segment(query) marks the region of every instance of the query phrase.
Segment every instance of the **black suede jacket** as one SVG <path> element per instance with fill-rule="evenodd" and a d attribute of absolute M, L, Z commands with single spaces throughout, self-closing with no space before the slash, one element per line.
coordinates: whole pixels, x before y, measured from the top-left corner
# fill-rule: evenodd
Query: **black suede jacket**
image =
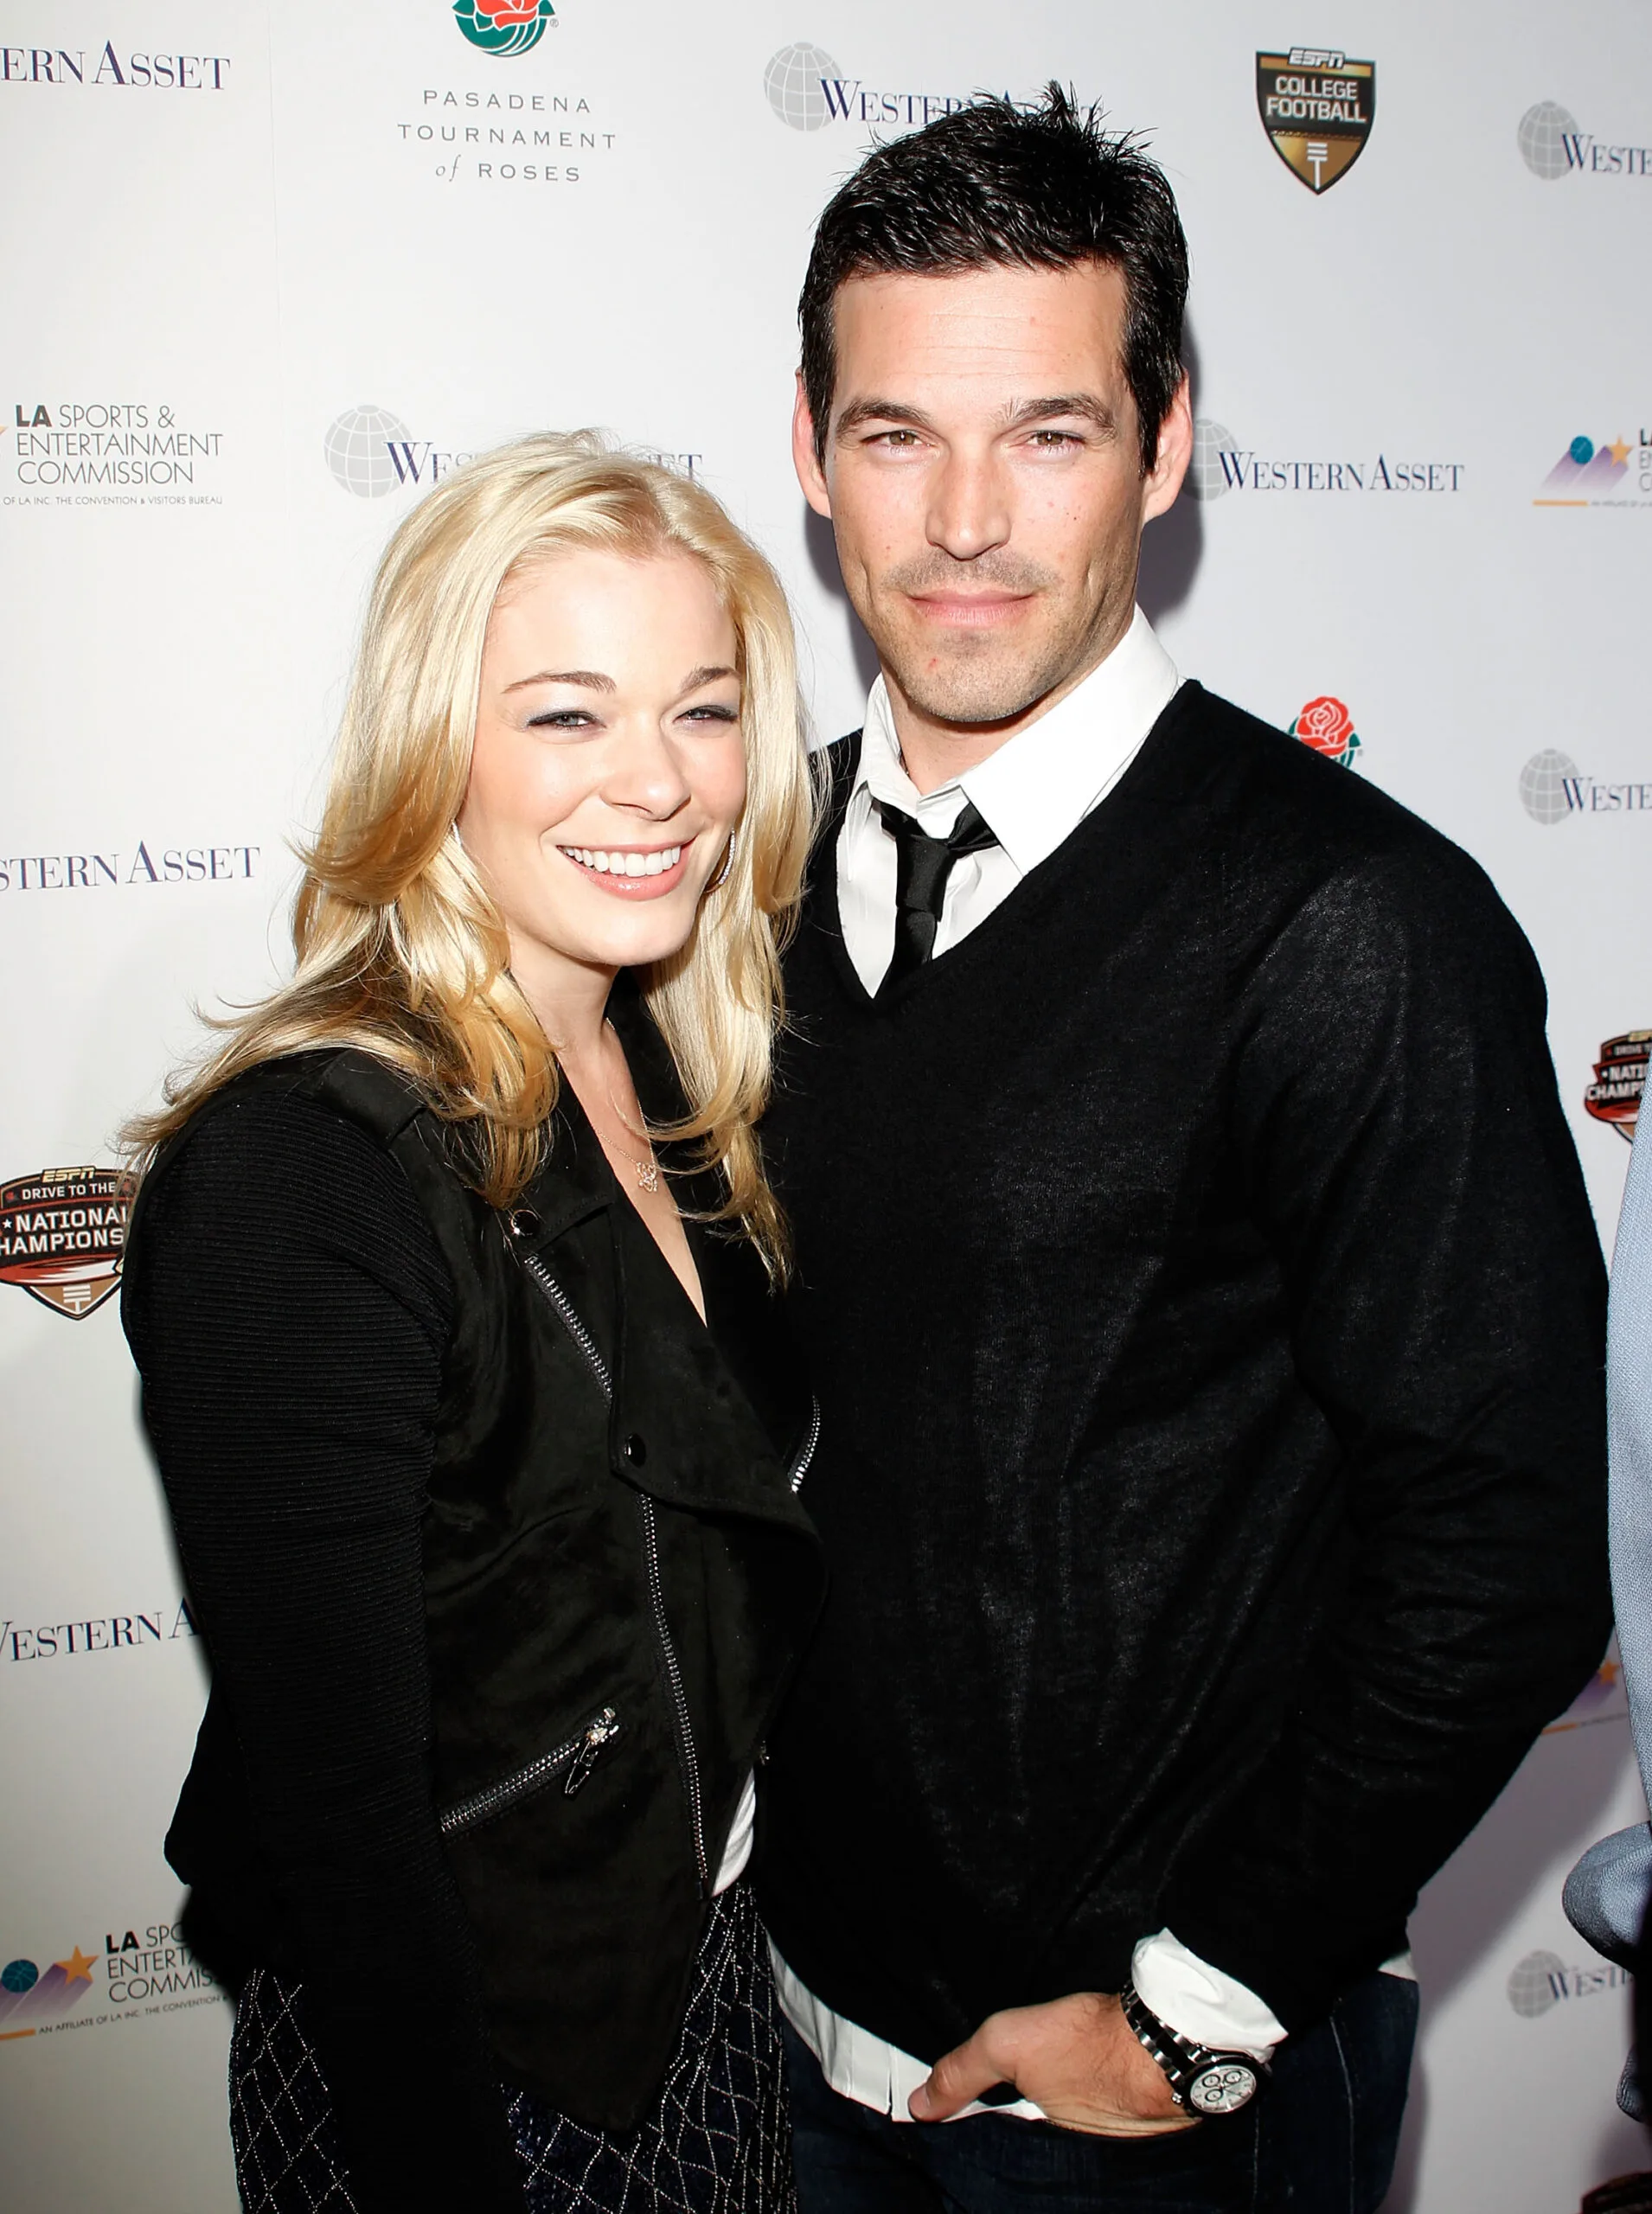
<path fill-rule="evenodd" d="M 126 1322 L 149 1385 L 144 1348 L 167 1324 L 144 1293 L 146 1223 L 202 1125 L 263 1093 L 293 1095 L 347 1119 L 400 1166 L 438 1246 L 453 1295 L 422 1530 L 431 1808 L 474 1942 L 486 2037 L 496 2072 L 592 2127 L 630 2128 L 658 2088 L 678 2032 L 717 1863 L 746 1774 L 822 1597 L 820 1552 L 797 1494 L 816 1434 L 810 1401 L 750 1247 L 694 1231 L 712 1328 L 703 1328 L 636 1213 L 624 1200 L 577 1104 L 565 1092 L 547 1162 L 515 1208 L 496 1214 L 460 1178 L 442 1127 L 395 1075 L 366 1055 L 316 1053 L 259 1068 L 208 1104 L 145 1180 L 133 1224 Z M 221 1949 L 312 1981 L 325 1968 L 306 1936 L 304 1908 L 259 1833 L 231 1685 L 214 1655 L 218 1680 L 167 1849 Z M 672 1111 L 671 1078 L 663 1045 L 634 1002 L 624 1027 L 640 1096 L 651 1116 Z M 176 1404 L 153 1410 L 145 1405 L 209 1646 L 215 1608 L 192 1560 L 192 1508 L 168 1468 Z M 372 2130 L 360 2114 L 342 2116 L 365 2170 Z M 708 1194 L 685 1178 L 685 1211 Z"/>

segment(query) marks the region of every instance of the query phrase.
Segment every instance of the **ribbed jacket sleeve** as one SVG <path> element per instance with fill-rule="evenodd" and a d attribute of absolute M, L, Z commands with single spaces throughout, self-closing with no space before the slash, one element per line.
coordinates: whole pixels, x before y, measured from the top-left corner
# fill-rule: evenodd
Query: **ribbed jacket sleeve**
<path fill-rule="evenodd" d="M 1166 1915 L 1178 1938 L 1255 1990 L 1293 2028 L 1322 2015 L 1352 1972 L 1374 1965 L 1417 1895 L 1599 1660 L 1610 1628 L 1604 1542 L 1604 1268 L 1546 1046 L 1543 982 L 1526 942 L 1476 865 L 1439 842 L 1411 841 L 1341 867 L 1299 906 L 1238 987 L 1243 1009 L 1232 1111 L 1254 1216 L 1277 1255 L 1286 1286 L 1294 1362 L 1341 1444 L 1349 1579 L 1265 1765 L 1175 1871 Z"/>
<path fill-rule="evenodd" d="M 267 1093 L 209 1111 L 164 1163 L 145 1197 L 123 1289 L 123 1321 L 142 1375 L 144 1408 L 215 1680 L 239 1742 L 257 1870 L 239 1879 L 274 1897 L 276 1964 L 304 1982 L 311 2028 L 332 2095 L 355 2204 L 366 2214 L 440 2207 L 522 2209 L 522 2197 L 484 2033 L 477 1977 L 462 1905 L 444 1860 L 429 1770 L 430 1703 L 419 1538 L 453 1295 L 432 1236 L 400 1169 L 355 1126 L 312 1102 Z M 201 1886 L 238 1884 L 236 1872 L 187 1865 L 179 1872 Z"/>

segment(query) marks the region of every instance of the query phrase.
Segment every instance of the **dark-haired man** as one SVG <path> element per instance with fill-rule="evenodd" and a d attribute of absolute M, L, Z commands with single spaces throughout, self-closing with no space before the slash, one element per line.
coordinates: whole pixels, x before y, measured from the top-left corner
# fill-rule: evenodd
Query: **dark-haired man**
<path fill-rule="evenodd" d="M 882 666 L 861 733 L 833 748 L 833 806 L 787 984 L 796 1033 L 766 1141 L 797 1238 L 796 1311 L 825 1417 L 809 1494 L 835 1573 L 827 1616 L 770 1750 L 762 1889 L 791 2033 L 803 2213 L 1002 2208 L 1067 2197 L 1091 2208 L 1370 2210 L 1387 2188 L 1417 2009 L 1403 1955 L 1412 1900 L 1591 1671 L 1604 1641 L 1601 1258 L 1545 1046 L 1543 985 L 1525 941 L 1472 861 L 1380 792 L 1181 678 L 1133 602 L 1141 529 L 1177 496 L 1192 438 L 1180 349 L 1186 246 L 1164 176 L 1053 91 L 1034 110 L 988 101 L 874 151 L 825 210 L 805 283 L 795 458 Z"/>

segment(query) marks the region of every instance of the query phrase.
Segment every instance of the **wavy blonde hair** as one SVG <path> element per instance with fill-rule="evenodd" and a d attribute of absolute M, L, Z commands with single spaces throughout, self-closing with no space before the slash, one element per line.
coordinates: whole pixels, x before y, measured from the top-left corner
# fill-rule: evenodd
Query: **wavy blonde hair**
<path fill-rule="evenodd" d="M 501 589 L 534 562 L 577 548 L 598 548 L 641 557 L 681 551 L 705 565 L 736 630 L 748 790 L 730 868 L 720 887 L 707 893 L 685 947 L 639 975 L 644 998 L 673 1054 L 689 1106 L 687 1117 L 660 1135 L 693 1139 L 726 1185 L 717 1218 L 736 1221 L 776 1272 L 784 1267 L 784 1225 L 765 1177 L 754 1127 L 767 1099 L 782 1001 L 778 954 L 796 916 L 816 809 L 788 606 L 777 574 L 703 487 L 581 433 L 528 437 L 460 468 L 403 520 L 379 566 L 336 749 L 321 827 L 307 848 L 291 925 L 297 965 L 291 981 L 240 1016 L 211 1021 L 227 1039 L 206 1061 L 169 1079 L 163 1110 L 130 1123 L 126 1138 L 142 1167 L 211 1095 L 250 1066 L 318 1046 L 358 1046 L 407 1074 L 443 1120 L 464 1128 L 470 1181 L 496 1207 L 516 1199 L 540 1166 L 559 1079 L 553 1048 L 509 973 L 506 925 L 453 830 L 470 777 L 483 641 Z"/>

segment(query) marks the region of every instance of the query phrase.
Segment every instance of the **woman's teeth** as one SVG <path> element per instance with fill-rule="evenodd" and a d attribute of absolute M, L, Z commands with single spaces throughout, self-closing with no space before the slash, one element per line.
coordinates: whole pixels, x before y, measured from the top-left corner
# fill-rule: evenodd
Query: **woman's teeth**
<path fill-rule="evenodd" d="M 576 862 L 598 873 L 637 877 L 659 875 L 675 867 L 681 858 L 682 848 L 681 845 L 647 853 L 570 848 L 562 849 Z"/>

